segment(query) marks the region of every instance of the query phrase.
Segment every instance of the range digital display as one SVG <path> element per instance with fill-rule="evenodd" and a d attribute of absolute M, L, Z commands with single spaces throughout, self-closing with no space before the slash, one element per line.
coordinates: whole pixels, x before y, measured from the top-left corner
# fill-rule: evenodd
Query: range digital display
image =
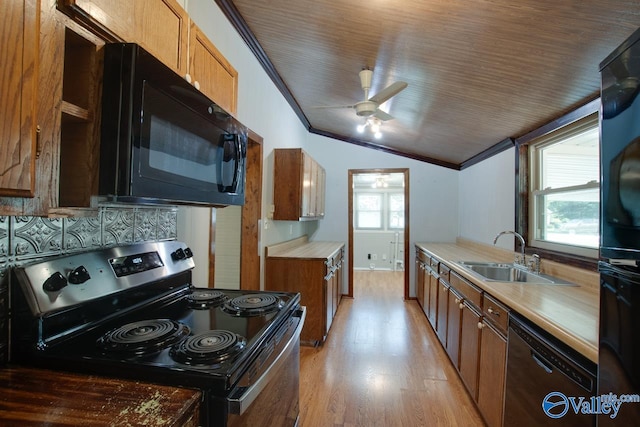
<path fill-rule="evenodd" d="M 109 262 L 116 276 L 121 277 L 146 271 L 164 266 L 164 265 L 158 253 L 154 251 L 155 252 L 150 252 L 132 255 L 109 259 Z"/>

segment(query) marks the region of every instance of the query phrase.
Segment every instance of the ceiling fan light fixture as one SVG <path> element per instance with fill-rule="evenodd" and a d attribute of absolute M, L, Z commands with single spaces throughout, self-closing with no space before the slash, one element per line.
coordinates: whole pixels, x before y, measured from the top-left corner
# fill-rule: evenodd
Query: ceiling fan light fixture
<path fill-rule="evenodd" d="M 382 136 L 381 128 L 382 122 L 381 120 L 375 117 L 368 117 L 363 124 L 358 125 L 356 129 L 357 129 L 358 133 L 363 133 L 368 127 L 376 139 L 380 139 Z"/>

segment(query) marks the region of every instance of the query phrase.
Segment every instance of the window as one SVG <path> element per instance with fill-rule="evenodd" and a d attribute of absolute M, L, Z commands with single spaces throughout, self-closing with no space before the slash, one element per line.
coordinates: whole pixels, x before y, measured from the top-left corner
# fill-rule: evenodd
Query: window
<path fill-rule="evenodd" d="M 383 194 L 379 193 L 358 193 L 356 196 L 356 229 L 382 229 L 382 214 Z"/>
<path fill-rule="evenodd" d="M 404 229 L 404 193 L 397 193 L 388 195 L 389 203 L 389 212 L 388 229 Z"/>
<path fill-rule="evenodd" d="M 357 192 L 355 195 L 356 200 L 355 213 L 355 228 L 362 230 L 395 230 L 404 229 L 404 193 L 378 192 Z"/>
<path fill-rule="evenodd" d="M 596 113 L 530 142 L 529 147 L 530 171 L 529 228 L 530 246 L 574 254 L 582 256 L 597 257 L 599 242 L 599 140 L 598 117 Z"/>

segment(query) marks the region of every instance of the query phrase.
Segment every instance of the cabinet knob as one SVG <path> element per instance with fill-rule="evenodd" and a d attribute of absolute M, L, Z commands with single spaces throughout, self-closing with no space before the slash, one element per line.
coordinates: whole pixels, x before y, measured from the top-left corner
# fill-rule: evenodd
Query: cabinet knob
<path fill-rule="evenodd" d="M 198 81 L 195 81 L 194 83 L 194 87 L 198 90 L 200 90 L 200 85 Z"/>
<path fill-rule="evenodd" d="M 460 310 L 464 309 L 464 305 L 463 303 L 459 303 L 459 308 Z"/>
<path fill-rule="evenodd" d="M 488 313 L 496 316 L 500 316 L 500 312 L 494 309 L 490 308 L 487 309 Z"/>
<path fill-rule="evenodd" d="M 482 329 L 484 328 L 484 324 L 482 322 L 478 322 L 477 327 L 479 328 L 477 329 Z"/>
<path fill-rule="evenodd" d="M 190 74 L 188 72 L 184 77 L 187 82 L 190 83 L 191 83 L 192 79 Z"/>
<path fill-rule="evenodd" d="M 455 298 L 454 300 L 456 304 L 458 304 L 462 301 L 458 298 Z"/>

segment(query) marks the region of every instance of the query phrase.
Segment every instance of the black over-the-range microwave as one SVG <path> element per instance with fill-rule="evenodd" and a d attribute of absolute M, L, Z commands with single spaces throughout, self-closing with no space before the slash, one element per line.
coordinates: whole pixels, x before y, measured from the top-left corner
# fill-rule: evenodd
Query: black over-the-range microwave
<path fill-rule="evenodd" d="M 99 192 L 107 201 L 137 203 L 185 204 L 211 206 L 242 205 L 244 201 L 246 150 L 248 129 L 180 76 L 138 45 L 129 43 L 114 43 L 105 46 L 101 136 Z"/>

